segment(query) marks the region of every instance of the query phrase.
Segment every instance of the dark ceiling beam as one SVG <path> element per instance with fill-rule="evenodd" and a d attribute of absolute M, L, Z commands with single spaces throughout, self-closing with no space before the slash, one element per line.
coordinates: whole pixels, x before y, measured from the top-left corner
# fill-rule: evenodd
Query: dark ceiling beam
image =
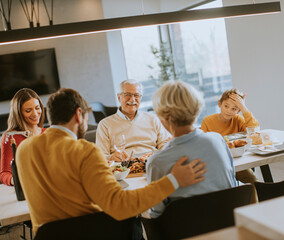
<path fill-rule="evenodd" d="M 121 29 L 126 28 L 145 26 L 167 24 L 183 22 L 216 18 L 220 18 L 249 15 L 280 12 L 281 10 L 280 2 L 271 2 L 267 3 L 263 3 L 243 5 L 231 6 L 216 8 L 205 9 L 185 11 L 161 13 L 155 14 L 144 15 L 124 17 L 107 19 L 103 19 L 91 21 L 62 24 L 49 26 L 45 26 L 33 28 L 4 31 L 0 32 L 0 45 L 26 41 L 30 41 L 44 39 L 78 35 L 81 34 L 87 34 Z"/>

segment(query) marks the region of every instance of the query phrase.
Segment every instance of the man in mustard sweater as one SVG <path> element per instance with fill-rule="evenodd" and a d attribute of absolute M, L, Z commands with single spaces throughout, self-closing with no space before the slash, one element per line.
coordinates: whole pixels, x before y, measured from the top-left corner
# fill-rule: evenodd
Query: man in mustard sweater
<path fill-rule="evenodd" d="M 174 166 L 169 174 L 141 189 L 124 191 L 116 180 L 107 164 L 103 153 L 95 144 L 82 139 L 87 129 L 88 113 L 88 103 L 73 89 L 62 89 L 50 96 L 47 105 L 48 118 L 52 126 L 41 135 L 29 138 L 22 143 L 17 150 L 17 160 L 19 176 L 30 211 L 34 232 L 36 232 L 39 226 L 48 222 L 103 211 L 118 220 L 124 219 L 135 216 L 157 204 L 174 192 L 179 187 L 183 187 L 204 181 L 205 163 L 200 163 L 200 160 L 194 160 L 183 166 L 188 157 L 181 158 Z"/>

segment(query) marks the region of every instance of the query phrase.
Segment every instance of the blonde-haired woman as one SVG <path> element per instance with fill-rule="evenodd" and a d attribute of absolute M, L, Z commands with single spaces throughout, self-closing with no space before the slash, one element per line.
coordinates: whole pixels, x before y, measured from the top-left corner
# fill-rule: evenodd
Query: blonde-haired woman
<path fill-rule="evenodd" d="M 147 167 L 147 179 L 148 183 L 159 179 L 163 176 L 168 174 L 175 163 L 181 156 L 188 156 L 190 161 L 199 158 L 206 163 L 207 172 L 204 181 L 191 186 L 179 189 L 167 199 L 162 202 L 151 209 L 150 217 L 156 217 L 160 215 L 167 204 L 176 198 L 192 196 L 218 190 L 220 190 L 236 186 L 235 174 L 233 164 L 233 160 L 227 145 L 221 135 L 217 133 L 204 133 L 201 129 L 196 129 L 193 125 L 201 110 L 203 103 L 203 97 L 190 85 L 180 81 L 166 82 L 154 95 L 152 99 L 155 112 L 166 129 L 171 133 L 173 137 L 163 149 L 155 154 L 148 160 Z"/>
<path fill-rule="evenodd" d="M 11 137 L 6 138 L 7 133 L 12 132 L 21 132 L 21 133 L 13 135 L 17 146 L 24 140 L 29 136 L 40 135 L 45 129 L 43 129 L 44 115 L 42 102 L 38 95 L 31 89 L 27 88 L 23 88 L 16 93 L 12 99 L 10 105 L 10 111 L 8 119 L 8 128 L 2 137 L 1 146 L 1 160 L 0 181 L 5 184 L 10 186 L 14 184 L 11 171 L 10 163 L 12 159 Z M 26 134 L 22 133 L 27 130 Z"/>

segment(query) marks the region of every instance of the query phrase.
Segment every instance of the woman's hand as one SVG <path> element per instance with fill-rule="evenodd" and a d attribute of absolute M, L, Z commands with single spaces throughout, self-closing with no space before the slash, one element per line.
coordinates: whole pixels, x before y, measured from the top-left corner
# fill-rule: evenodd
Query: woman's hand
<path fill-rule="evenodd" d="M 239 110 L 243 113 L 247 111 L 248 111 L 247 106 L 246 108 L 244 97 L 245 99 L 245 95 L 244 94 L 243 98 L 237 94 L 233 93 L 230 95 L 230 99 L 235 103 Z"/>
<path fill-rule="evenodd" d="M 10 181 L 11 185 L 14 186 L 13 176 Z"/>

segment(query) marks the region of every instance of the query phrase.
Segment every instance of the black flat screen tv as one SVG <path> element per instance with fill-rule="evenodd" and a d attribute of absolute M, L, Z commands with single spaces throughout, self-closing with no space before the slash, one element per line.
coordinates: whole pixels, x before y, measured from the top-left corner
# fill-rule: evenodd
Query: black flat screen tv
<path fill-rule="evenodd" d="M 49 94 L 54 92 L 60 88 L 58 72 L 55 53 L 55 48 L 51 49 L 47 49 L 25 52 L 1 55 L 0 56 L 0 101 L 11 100 L 14 95 L 19 89 L 24 88 L 31 88 L 39 95 Z"/>

